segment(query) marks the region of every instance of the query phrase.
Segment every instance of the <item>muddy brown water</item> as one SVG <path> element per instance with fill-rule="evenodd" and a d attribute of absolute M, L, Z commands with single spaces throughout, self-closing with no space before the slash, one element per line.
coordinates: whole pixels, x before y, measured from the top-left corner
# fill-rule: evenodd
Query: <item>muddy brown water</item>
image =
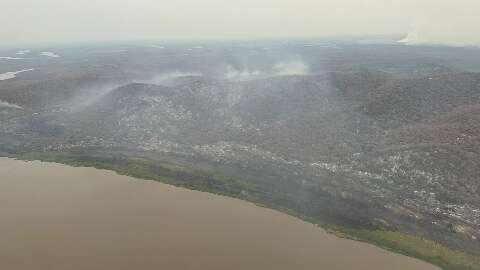
<path fill-rule="evenodd" d="M 26 162 L 0 157 L 0 269 L 17 270 L 142 270 L 159 269 L 246 270 L 261 269 L 290 270 L 311 269 L 338 270 L 342 269 L 369 270 L 432 270 L 437 268 L 421 261 L 385 251 L 371 245 L 335 237 L 315 226 L 290 216 L 235 199 L 178 188 L 156 182 L 140 180 L 93 168 L 74 168 L 54 163 Z"/>

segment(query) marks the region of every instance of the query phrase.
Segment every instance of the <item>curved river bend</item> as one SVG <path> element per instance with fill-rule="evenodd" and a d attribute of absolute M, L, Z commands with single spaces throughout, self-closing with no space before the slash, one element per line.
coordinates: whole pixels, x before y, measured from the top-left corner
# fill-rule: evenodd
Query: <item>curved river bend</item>
<path fill-rule="evenodd" d="M 335 237 L 313 225 L 281 213 L 238 200 L 210 194 L 182 189 L 150 181 L 138 180 L 106 171 L 89 168 L 74 168 L 54 163 L 26 162 L 0 157 L 0 269 L 17 270 L 124 270 L 176 269 L 233 270 L 254 269 L 297 270 L 308 269 L 343 270 L 433 270 L 437 268 L 421 261 L 388 252 L 367 244 Z"/>

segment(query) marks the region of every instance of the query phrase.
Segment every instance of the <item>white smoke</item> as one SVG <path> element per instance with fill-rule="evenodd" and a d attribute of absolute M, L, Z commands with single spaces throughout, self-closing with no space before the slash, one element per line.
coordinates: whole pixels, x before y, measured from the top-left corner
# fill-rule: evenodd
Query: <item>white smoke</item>
<path fill-rule="evenodd" d="M 257 79 L 262 77 L 263 72 L 256 70 L 245 69 L 241 70 L 236 69 L 231 66 L 227 66 L 227 72 L 225 73 L 225 77 L 227 80 L 234 81 L 245 81 Z"/>
<path fill-rule="evenodd" d="M 405 38 L 398 41 L 407 45 L 430 44 L 456 46 L 480 46 L 480 31 L 478 18 L 478 14 L 480 9 L 480 1 L 476 0 L 461 0 L 451 1 L 425 0 L 421 1 L 407 0 L 397 2 L 399 12 L 403 12 L 410 22 L 409 30 Z"/>
<path fill-rule="evenodd" d="M 264 78 L 281 76 L 308 75 L 311 68 L 304 62 L 300 60 L 296 60 L 294 61 L 286 61 L 277 63 L 273 65 L 270 71 L 262 71 L 255 69 L 251 69 L 247 68 L 243 69 L 236 69 L 231 66 L 228 66 L 224 78 L 231 81 L 246 81 Z"/>
<path fill-rule="evenodd" d="M 165 46 L 158 45 L 152 44 L 151 45 L 147 45 L 147 47 L 158 49 L 165 49 Z"/>
<path fill-rule="evenodd" d="M 18 55 L 23 55 L 31 52 L 31 50 L 21 50 L 16 53 Z"/>
<path fill-rule="evenodd" d="M 24 108 L 20 106 L 16 104 L 15 104 L 0 100 L 0 108 L 10 108 L 22 110 Z"/>
<path fill-rule="evenodd" d="M 41 52 L 41 55 L 44 56 L 54 58 L 58 58 L 61 56 L 55 53 L 46 51 L 47 52 Z"/>
<path fill-rule="evenodd" d="M 9 60 L 20 60 L 27 59 L 29 58 L 17 57 L 0 57 L 0 59 Z"/>
<path fill-rule="evenodd" d="M 66 111 L 73 112 L 77 112 L 83 110 L 89 106 L 89 105 L 93 104 L 112 91 L 123 85 L 122 83 L 110 83 L 108 84 L 99 85 L 97 86 L 78 90 L 79 94 L 74 97 L 70 100 L 62 104 L 62 108 Z"/>
<path fill-rule="evenodd" d="M 407 35 L 407 36 L 397 42 L 407 45 L 412 45 L 421 44 L 422 42 L 418 33 L 416 30 L 411 30 Z"/>
<path fill-rule="evenodd" d="M 80 90 L 77 92 L 81 93 L 73 98 L 62 106 L 66 111 L 75 112 L 83 110 L 92 104 L 96 102 L 106 95 L 122 86 L 126 85 L 130 83 L 143 83 L 165 85 L 174 85 L 175 80 L 182 77 L 193 76 L 201 76 L 201 73 L 189 72 L 174 71 L 172 72 L 165 72 L 155 76 L 149 79 L 143 80 L 126 81 L 114 83 L 105 84 Z"/>
<path fill-rule="evenodd" d="M 145 83 L 163 85 L 169 86 L 170 85 L 174 85 L 176 80 L 183 77 L 195 77 L 202 76 L 202 74 L 197 72 L 189 72 L 177 71 L 173 71 L 171 72 L 167 72 L 161 73 L 152 77 L 152 78 L 145 80 L 140 80 L 136 82 Z"/>
<path fill-rule="evenodd" d="M 29 59 L 31 58 L 17 57 L 10 57 L 6 56 L 8 57 L 0 57 L 0 59 L 11 60 L 16 60 Z M 31 50 L 20 50 L 16 52 L 16 55 L 23 55 L 27 54 L 31 52 Z"/>
<path fill-rule="evenodd" d="M 24 70 L 16 71 L 12 72 L 8 72 L 0 74 L 0 81 L 5 80 L 16 78 L 16 76 L 17 74 L 29 71 L 33 71 L 35 69 L 26 69 Z"/>
<path fill-rule="evenodd" d="M 276 76 L 297 75 L 305 75 L 309 74 L 309 66 L 307 65 L 302 61 L 296 60 L 298 61 L 282 62 L 277 64 L 273 67 L 274 73 Z"/>

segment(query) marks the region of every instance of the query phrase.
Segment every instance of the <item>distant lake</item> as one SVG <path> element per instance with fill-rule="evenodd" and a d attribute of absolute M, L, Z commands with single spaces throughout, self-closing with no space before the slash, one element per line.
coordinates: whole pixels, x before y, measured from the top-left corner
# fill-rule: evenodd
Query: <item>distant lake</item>
<path fill-rule="evenodd" d="M 17 270 L 124 270 L 174 269 L 235 270 L 270 270 L 300 270 L 305 269 L 338 270 L 343 269 L 366 270 L 432 270 L 437 268 L 421 261 L 388 252 L 368 244 L 338 238 L 325 232 L 318 227 L 282 213 L 259 207 L 247 202 L 211 194 L 178 188 L 155 182 L 120 176 L 112 172 L 90 168 L 74 168 L 54 163 L 26 162 L 0 157 L 0 269 Z"/>

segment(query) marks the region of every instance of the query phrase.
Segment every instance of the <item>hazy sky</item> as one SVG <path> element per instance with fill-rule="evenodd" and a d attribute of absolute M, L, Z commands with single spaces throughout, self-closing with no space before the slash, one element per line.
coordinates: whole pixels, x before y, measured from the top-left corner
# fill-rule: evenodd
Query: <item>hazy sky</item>
<path fill-rule="evenodd" d="M 480 0 L 0 0 L 0 45 L 25 43 L 95 41 L 149 39 L 155 40 L 185 38 L 199 39 L 262 38 L 276 37 L 368 35 L 387 34 L 409 34 L 409 43 L 429 42 L 459 45 L 480 45 Z"/>

